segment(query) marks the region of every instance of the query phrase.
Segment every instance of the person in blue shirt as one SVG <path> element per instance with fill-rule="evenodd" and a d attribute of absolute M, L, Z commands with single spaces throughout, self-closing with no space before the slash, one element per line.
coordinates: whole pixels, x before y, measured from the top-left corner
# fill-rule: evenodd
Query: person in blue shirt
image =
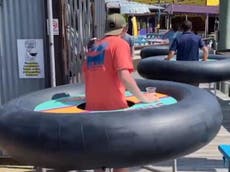
<path fill-rule="evenodd" d="M 165 40 L 165 43 L 169 44 L 170 47 L 175 38 L 179 36 L 180 34 L 181 36 L 181 31 L 179 31 L 179 27 L 178 23 L 173 23 L 172 26 L 172 28 L 167 32 L 163 35 L 162 39 Z"/>
<path fill-rule="evenodd" d="M 176 37 L 173 41 L 169 49 L 169 53 L 165 60 L 169 60 L 174 57 L 175 53 L 176 55 L 176 60 L 185 61 L 198 61 L 199 59 L 199 49 L 202 49 L 203 53 L 203 59 L 205 62 L 208 58 L 208 49 L 200 36 L 195 34 L 191 31 L 192 29 L 192 22 L 188 20 L 186 20 L 182 25 L 181 27 L 183 31 L 183 32 L 181 35 Z"/>
<path fill-rule="evenodd" d="M 131 35 L 127 33 L 128 29 L 128 24 L 125 28 L 124 26 L 123 32 L 121 36 L 129 45 L 132 58 L 133 56 L 134 58 L 134 50 L 135 52 L 134 47 L 134 37 Z"/>

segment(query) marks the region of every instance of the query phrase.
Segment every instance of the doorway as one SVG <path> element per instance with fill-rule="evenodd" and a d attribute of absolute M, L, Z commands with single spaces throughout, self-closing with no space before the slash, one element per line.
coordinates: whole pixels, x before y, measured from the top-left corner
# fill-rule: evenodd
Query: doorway
<path fill-rule="evenodd" d="M 89 40 L 93 34 L 93 16 L 92 5 L 94 4 L 92 0 L 62 0 L 63 17 L 62 22 L 64 27 L 63 29 L 64 33 L 63 44 L 64 51 L 63 55 L 64 65 L 65 76 L 67 76 L 68 83 L 74 83 L 81 82 L 81 68 L 85 55 L 86 46 Z"/>

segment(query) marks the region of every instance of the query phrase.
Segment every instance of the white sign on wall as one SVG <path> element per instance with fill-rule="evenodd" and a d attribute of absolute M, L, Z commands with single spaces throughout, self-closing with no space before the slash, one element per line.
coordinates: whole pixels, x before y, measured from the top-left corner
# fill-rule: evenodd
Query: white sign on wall
<path fill-rule="evenodd" d="M 53 19 L 53 35 L 59 35 L 59 23 L 58 19 L 54 18 L 56 19 Z M 48 36 L 49 34 L 49 23 L 47 18 L 47 26 Z"/>
<path fill-rule="evenodd" d="M 43 43 L 43 39 L 19 39 L 17 40 L 18 58 L 19 74 L 19 78 L 44 78 L 44 54 Z"/>

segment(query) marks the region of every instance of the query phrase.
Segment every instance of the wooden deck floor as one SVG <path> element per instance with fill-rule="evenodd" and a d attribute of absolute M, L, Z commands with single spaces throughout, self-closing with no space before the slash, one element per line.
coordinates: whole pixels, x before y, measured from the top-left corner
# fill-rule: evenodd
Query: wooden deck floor
<path fill-rule="evenodd" d="M 222 157 L 217 148 L 219 144 L 225 144 L 223 143 L 229 144 L 230 142 L 230 133 L 223 127 L 222 126 L 218 134 L 209 144 L 197 151 L 184 157 L 178 158 L 177 161 L 177 171 L 180 172 L 227 172 L 227 168 L 225 166 L 224 168 Z M 162 162 L 157 164 L 151 165 L 147 165 L 146 168 L 153 169 L 157 172 L 173 172 L 172 167 L 173 161 L 168 161 L 166 162 Z M 143 169 L 139 169 L 138 172 L 148 172 L 152 170 Z"/>

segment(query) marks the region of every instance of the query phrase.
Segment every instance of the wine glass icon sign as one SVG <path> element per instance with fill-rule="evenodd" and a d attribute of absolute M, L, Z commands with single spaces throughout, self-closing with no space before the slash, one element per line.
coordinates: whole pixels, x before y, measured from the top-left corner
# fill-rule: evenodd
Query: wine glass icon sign
<path fill-rule="evenodd" d="M 27 49 L 27 56 L 30 61 L 36 60 L 35 59 L 38 53 L 36 48 L 30 48 L 32 49 Z"/>

